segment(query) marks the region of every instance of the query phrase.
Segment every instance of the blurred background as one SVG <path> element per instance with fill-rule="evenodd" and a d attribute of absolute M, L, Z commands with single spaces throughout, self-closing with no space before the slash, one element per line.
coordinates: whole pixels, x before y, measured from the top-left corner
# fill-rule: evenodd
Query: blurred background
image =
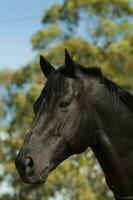
<path fill-rule="evenodd" d="M 34 116 L 32 105 L 39 94 L 45 82 L 39 67 L 39 55 L 43 54 L 56 68 L 64 63 L 64 50 L 66 47 L 75 60 L 86 67 L 91 66 L 100 66 L 105 75 L 131 92 L 133 92 L 133 0 L 127 0 L 49 0 L 41 1 L 27 0 L 20 1 L 16 0 L 1 0 L 0 3 L 0 189 L 0 199 L 3 200 L 109 200 L 113 199 L 113 195 L 106 185 L 101 169 L 93 154 L 90 149 L 80 155 L 73 156 L 62 163 L 56 170 L 52 172 L 46 184 L 38 186 L 28 185 L 24 184 L 20 179 L 15 168 L 14 163 L 15 157 L 24 139 L 25 134 L 32 123 Z"/>

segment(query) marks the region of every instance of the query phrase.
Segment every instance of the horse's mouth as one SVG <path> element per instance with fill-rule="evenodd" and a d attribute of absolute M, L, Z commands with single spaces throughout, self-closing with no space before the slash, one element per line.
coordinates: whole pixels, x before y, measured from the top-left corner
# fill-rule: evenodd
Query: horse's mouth
<path fill-rule="evenodd" d="M 46 182 L 49 175 L 49 173 L 55 169 L 56 169 L 56 168 L 58 164 L 54 165 L 53 165 L 44 169 L 39 176 L 39 174 L 32 175 L 26 176 L 24 176 L 20 175 L 20 176 L 24 183 L 31 184 L 42 184 Z"/>
<path fill-rule="evenodd" d="M 24 183 L 31 184 L 42 184 L 46 182 L 50 171 L 49 167 L 45 168 L 41 173 L 42 174 L 35 174 L 27 176 L 28 175 L 20 175 L 21 178 Z"/>
<path fill-rule="evenodd" d="M 42 184 L 46 182 L 47 181 L 47 177 L 46 177 L 42 179 L 43 178 L 38 178 L 37 176 L 34 176 L 30 177 L 22 178 L 23 182 L 27 184 Z"/>

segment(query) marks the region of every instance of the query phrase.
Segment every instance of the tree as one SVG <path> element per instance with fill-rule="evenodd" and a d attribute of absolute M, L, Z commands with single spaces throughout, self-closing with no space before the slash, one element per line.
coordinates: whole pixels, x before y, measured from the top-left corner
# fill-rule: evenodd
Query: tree
<path fill-rule="evenodd" d="M 44 80 L 40 72 L 38 59 L 40 54 L 42 54 L 50 60 L 56 67 L 64 62 L 63 57 L 65 48 L 68 48 L 75 61 L 86 66 L 96 65 L 100 65 L 105 74 L 124 87 L 131 90 L 133 89 L 132 68 L 133 38 L 132 30 L 133 31 L 132 21 L 133 17 L 133 10 L 130 0 L 114 0 L 108 1 L 104 0 L 98 1 L 100 0 L 64 0 L 63 4 L 55 4 L 43 15 L 42 20 L 43 28 L 32 36 L 31 40 L 33 47 L 37 52 L 37 57 L 34 62 L 18 70 L 11 72 L 1 72 L 0 76 L 1 84 L 1 88 L 7 89 L 2 96 L 3 101 L 0 102 L 1 110 L 1 116 L 4 115 L 5 119 L 1 131 L 4 135 L 1 139 L 1 148 L 0 152 L 1 158 L 1 165 L 4 166 L 1 181 L 7 178 L 9 183 L 13 188 L 14 196 L 10 195 L 8 199 L 19 199 L 32 200 L 36 199 L 45 200 L 62 194 L 62 199 L 83 200 L 91 199 L 92 200 L 109 199 L 109 192 L 103 181 L 103 175 L 92 153 L 89 151 L 80 156 L 75 156 L 69 159 L 59 166 L 57 170 L 50 175 L 49 180 L 45 185 L 35 188 L 31 185 L 27 186 L 21 182 L 14 166 L 14 162 L 17 151 L 22 143 L 27 130 L 31 125 L 34 113 L 31 106 L 35 100 L 38 94 L 42 90 Z M 1 199 L 7 199 L 3 195 Z"/>

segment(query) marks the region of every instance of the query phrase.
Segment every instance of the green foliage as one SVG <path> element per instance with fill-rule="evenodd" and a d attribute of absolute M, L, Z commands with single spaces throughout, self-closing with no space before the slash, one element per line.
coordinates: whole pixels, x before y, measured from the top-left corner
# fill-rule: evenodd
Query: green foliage
<path fill-rule="evenodd" d="M 100 50 L 96 45 L 92 44 L 90 44 L 84 40 L 76 38 L 70 38 L 72 39 L 67 39 L 57 46 L 52 48 L 49 50 L 47 55 L 43 54 L 49 59 L 50 59 L 53 64 L 58 65 L 62 65 L 63 62 L 64 64 L 64 48 L 67 48 L 70 52 L 75 61 L 82 63 L 84 65 L 91 66 L 91 65 L 93 61 L 93 65 L 97 65 L 98 63 L 102 61 L 102 54 L 101 56 Z M 75 48 L 75 44 L 81 48 Z M 62 57 L 60 56 L 62 53 Z"/>
<path fill-rule="evenodd" d="M 56 4 L 52 6 L 44 15 L 42 19 L 42 22 L 45 23 L 52 23 L 56 22 L 56 19 L 57 21 L 60 15 L 61 7 L 61 5 L 57 4 Z"/>
<path fill-rule="evenodd" d="M 46 30 L 46 27 L 45 29 L 38 32 L 33 36 L 31 40 L 34 48 L 45 48 L 54 40 L 58 37 L 60 37 L 60 32 L 59 27 L 55 25 L 53 25 L 49 26 Z"/>
<path fill-rule="evenodd" d="M 13 194 L 4 194 L 0 199 L 31 200 L 46 200 L 52 197 L 58 199 L 60 194 L 63 200 L 102 200 L 113 199 L 108 196 L 109 191 L 103 180 L 103 175 L 100 168 L 91 152 L 87 150 L 83 155 L 74 156 L 64 162 L 49 176 L 49 180 L 45 185 L 39 186 L 26 185 L 21 182 L 14 165 L 15 156 L 23 141 L 25 134 L 30 127 L 34 116 L 32 105 L 43 87 L 45 80 L 40 71 L 39 66 L 39 55 L 42 54 L 53 63 L 56 67 L 63 64 L 64 60 L 64 49 L 67 48 L 73 56 L 74 60 L 85 66 L 97 65 L 101 67 L 106 76 L 110 77 L 119 84 L 128 89 L 133 90 L 133 80 L 132 76 L 133 70 L 132 64 L 133 50 L 133 28 L 132 24 L 133 16 L 133 10 L 130 0 L 113 0 L 109 1 L 105 0 L 64 0 L 63 4 L 55 4 L 44 13 L 42 20 L 44 27 L 32 36 L 31 41 L 34 49 L 38 50 L 38 56 L 33 62 L 27 64 L 26 66 L 15 71 L 1 71 L 0 76 L 1 87 L 0 114 L 2 125 L 0 128 L 0 142 L 1 146 L 0 153 L 0 157 L 2 169 L 2 176 L 0 173 L 0 181 L 7 179 L 9 184 L 13 189 Z"/>

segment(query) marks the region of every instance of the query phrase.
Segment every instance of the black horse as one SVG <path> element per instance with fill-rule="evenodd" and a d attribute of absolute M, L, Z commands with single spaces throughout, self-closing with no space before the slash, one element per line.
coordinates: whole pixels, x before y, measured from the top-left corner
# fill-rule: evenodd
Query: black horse
<path fill-rule="evenodd" d="M 65 64 L 57 70 L 54 69 L 50 63 L 41 56 L 40 61 L 41 68 L 44 74 L 48 79 L 44 88 L 42 91 L 40 96 L 34 104 L 35 118 L 32 126 L 26 137 L 23 145 L 16 159 L 16 166 L 23 181 L 27 183 L 41 183 L 45 182 L 50 172 L 57 167 L 57 165 L 73 154 L 78 154 L 84 151 L 89 147 L 91 147 L 97 158 L 104 172 L 107 183 L 113 192 L 116 200 L 133 200 L 133 96 L 113 82 L 104 77 L 100 69 L 96 67 L 85 68 L 74 62 L 67 51 L 65 49 Z"/>

